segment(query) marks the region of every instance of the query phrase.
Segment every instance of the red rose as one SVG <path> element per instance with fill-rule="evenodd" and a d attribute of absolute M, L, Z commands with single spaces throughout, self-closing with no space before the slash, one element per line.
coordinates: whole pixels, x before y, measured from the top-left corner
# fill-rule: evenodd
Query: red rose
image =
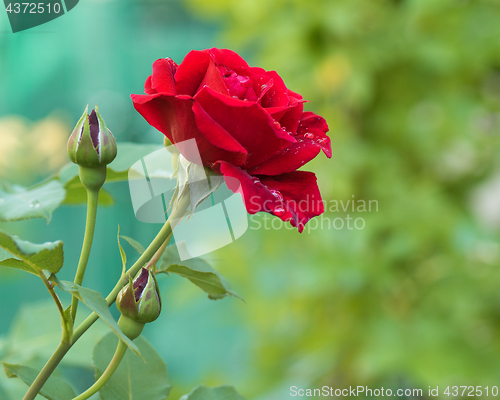
<path fill-rule="evenodd" d="M 204 165 L 225 176 L 237 178 L 241 184 L 240 189 L 248 212 L 252 214 L 263 211 L 276 215 L 284 221 L 289 221 L 301 232 L 307 221 L 323 212 L 323 206 L 314 172 L 296 171 L 322 151 L 331 158 L 330 138 L 326 135 L 328 127 L 323 118 L 311 112 L 303 112 L 303 97 L 289 90 L 276 72 L 249 66 L 238 54 L 229 50 L 213 48 L 201 51 L 190 51 L 179 66 L 171 58 L 157 60 L 153 65 L 153 73 L 145 82 L 145 95 L 131 95 L 134 106 L 147 122 L 166 135 L 173 144 L 195 138 Z M 238 191 L 227 180 L 231 190 Z"/>

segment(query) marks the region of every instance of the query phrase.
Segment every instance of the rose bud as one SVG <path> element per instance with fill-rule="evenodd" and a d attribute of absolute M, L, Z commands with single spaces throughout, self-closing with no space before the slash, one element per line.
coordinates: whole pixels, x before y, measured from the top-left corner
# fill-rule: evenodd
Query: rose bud
<path fill-rule="evenodd" d="M 95 167 L 108 164 L 112 162 L 116 156 L 117 150 L 115 139 L 110 131 L 107 129 L 104 121 L 98 112 L 97 107 L 88 115 L 87 113 L 88 109 L 86 109 L 80 120 L 79 120 L 68 141 L 68 154 L 72 162 L 85 167 Z"/>
<path fill-rule="evenodd" d="M 98 112 L 97 107 L 88 115 L 88 106 L 71 134 L 67 146 L 69 159 L 80 166 L 80 177 L 83 184 L 89 189 L 99 189 L 105 181 L 106 173 L 106 165 L 112 162 L 116 156 L 117 150 L 115 139 L 112 134 L 106 126 L 104 121 Z"/>
<path fill-rule="evenodd" d="M 129 283 L 118 293 L 116 304 L 118 309 L 122 315 L 120 319 L 119 324 L 125 334 L 132 339 L 139 335 L 145 323 L 152 322 L 157 319 L 160 314 L 161 308 L 161 300 L 156 279 L 151 271 L 143 268 L 133 280 L 129 277 Z"/>

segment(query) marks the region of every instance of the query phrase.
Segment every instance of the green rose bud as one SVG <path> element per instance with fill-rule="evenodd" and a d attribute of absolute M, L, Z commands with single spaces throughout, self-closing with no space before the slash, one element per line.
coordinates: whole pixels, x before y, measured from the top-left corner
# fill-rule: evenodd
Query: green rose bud
<path fill-rule="evenodd" d="M 117 299 L 117 307 L 122 314 L 139 322 L 146 323 L 156 320 L 160 314 L 161 308 L 161 300 L 155 276 L 148 270 L 143 267 L 133 281 L 130 277 L 130 281 L 119 293 Z"/>
<path fill-rule="evenodd" d="M 116 304 L 118 309 L 122 314 L 118 323 L 125 335 L 131 339 L 134 339 L 140 335 L 145 323 L 152 322 L 157 319 L 160 314 L 161 308 L 161 300 L 155 276 L 149 270 L 142 268 L 133 281 L 130 276 L 129 282 L 119 293 L 117 297 Z"/>
<path fill-rule="evenodd" d="M 107 128 L 104 121 L 98 112 L 97 107 L 88 115 L 88 105 L 69 138 L 67 147 L 69 158 L 81 168 L 79 172 L 81 181 L 88 190 L 99 190 L 104 183 L 106 178 L 106 165 L 112 162 L 116 156 L 117 152 L 117 148 L 115 140 L 112 134 Z"/>
<path fill-rule="evenodd" d="M 101 165 L 106 165 L 112 162 L 116 156 L 117 150 L 115 139 L 112 134 L 107 128 L 104 121 L 98 112 L 96 107 L 88 116 L 88 106 L 84 113 L 74 129 L 68 141 L 68 155 L 73 162 L 81 166 L 88 167 L 97 167 Z"/>

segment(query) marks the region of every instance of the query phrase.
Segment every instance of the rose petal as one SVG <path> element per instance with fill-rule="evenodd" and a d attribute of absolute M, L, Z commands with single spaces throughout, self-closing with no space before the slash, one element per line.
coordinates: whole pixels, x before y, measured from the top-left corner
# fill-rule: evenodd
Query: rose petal
<path fill-rule="evenodd" d="M 274 81 L 270 77 L 265 74 L 266 71 L 260 68 L 255 68 L 237 67 L 233 70 L 236 74 L 247 77 L 251 80 L 253 90 L 248 92 L 243 98 L 247 100 L 260 102 L 265 93 L 272 87 Z"/>
<path fill-rule="evenodd" d="M 152 80 L 152 76 L 150 74 L 146 80 L 144 87 L 144 89 L 145 93 L 150 94 L 152 94 L 157 93 L 155 89 L 152 88 L 151 84 Z"/>
<path fill-rule="evenodd" d="M 299 233 L 303 231 L 305 225 L 310 219 L 323 213 L 324 207 L 317 183 L 317 179 L 314 173 L 306 171 L 295 171 L 288 173 L 271 177 L 260 177 L 261 182 L 275 195 L 280 194 L 283 196 L 283 202 L 285 211 L 292 214 L 291 222 L 292 226 L 298 227 Z M 278 216 L 284 221 L 285 219 L 277 214 L 275 209 L 273 213 Z"/>
<path fill-rule="evenodd" d="M 302 138 L 305 142 L 310 141 L 321 147 L 326 156 L 330 159 L 332 154 L 330 138 L 326 134 L 329 129 L 325 119 L 311 112 L 303 112 L 297 131 L 296 137 L 299 142 Z"/>
<path fill-rule="evenodd" d="M 210 48 L 212 49 L 207 50 L 208 52 L 216 62 L 216 64 L 225 66 L 230 69 L 234 69 L 236 67 L 248 67 L 247 62 L 243 58 L 233 51 L 228 49 Z"/>
<path fill-rule="evenodd" d="M 288 145 L 296 141 L 293 137 L 280 129 L 270 115 L 255 102 L 245 101 L 222 95 L 213 91 L 210 88 L 206 87 L 200 90 L 194 98 L 211 118 L 223 128 L 239 143 L 248 151 L 248 157 L 244 168 L 250 168 L 263 162 L 277 154 Z"/>
<path fill-rule="evenodd" d="M 303 98 L 303 96 L 297 93 L 292 91 L 289 89 L 288 88 L 288 93 L 289 97 L 294 97 L 298 100 L 302 100 Z"/>
<path fill-rule="evenodd" d="M 198 147 L 199 152 L 205 166 L 209 166 L 217 160 L 226 160 L 237 165 L 243 164 L 247 155 L 238 148 L 234 151 L 230 151 L 213 144 L 199 131 L 197 127 L 193 110 L 193 99 L 187 95 L 168 96 L 160 94 L 152 95 L 131 95 L 136 110 L 145 118 L 147 122 L 168 137 L 173 144 L 194 138 Z M 187 154 L 182 154 L 192 162 L 196 161 Z M 230 145 L 226 141 L 226 149 Z"/>
<path fill-rule="evenodd" d="M 273 177 L 256 177 L 229 163 L 223 161 L 218 163 L 220 171 L 225 177 L 236 178 L 241 184 L 236 186 L 234 181 L 227 179 L 226 183 L 230 189 L 241 194 L 248 212 L 252 214 L 259 212 L 268 212 L 277 216 L 284 221 L 288 221 L 301 232 L 308 220 L 322 213 L 324 209 L 314 173 L 303 171 L 298 171 Z"/>
<path fill-rule="evenodd" d="M 200 85 L 200 88 L 207 86 L 213 90 L 224 95 L 228 95 L 228 89 L 227 89 L 218 67 L 216 65 L 215 60 L 211 59 L 204 78 Z"/>
<path fill-rule="evenodd" d="M 156 90 L 157 93 L 162 93 L 172 95 L 176 94 L 175 82 L 174 78 L 177 67 L 177 65 L 170 57 L 165 59 L 159 59 L 154 62 L 153 67 L 153 71 L 151 83 L 151 87 Z"/>
<path fill-rule="evenodd" d="M 237 165 L 241 165 L 246 161 L 246 157 L 248 153 L 244 147 L 220 125 L 210 117 L 210 116 L 203 108 L 199 102 L 195 102 L 193 106 L 193 110 L 195 117 L 196 124 L 199 130 L 211 144 L 229 152 L 235 152 L 241 154 L 237 162 L 232 161 Z"/>
<path fill-rule="evenodd" d="M 297 142 L 290 145 L 275 156 L 263 163 L 248 170 L 253 175 L 269 175 L 273 176 L 294 171 L 313 159 L 322 150 L 328 158 L 331 158 L 331 149 L 330 138 L 325 134 L 328 130 L 328 126 L 325 120 L 321 117 L 311 112 L 304 112 L 300 120 L 300 123 L 295 136 Z"/>
<path fill-rule="evenodd" d="M 289 99 L 289 108 L 284 115 L 280 118 L 279 123 L 283 127 L 288 131 L 293 133 L 297 132 L 298 127 L 301 117 L 303 113 L 303 100 L 290 96 Z"/>
<path fill-rule="evenodd" d="M 235 180 L 226 180 L 226 183 L 231 190 L 241 194 L 247 210 L 251 215 L 261 211 L 270 212 L 274 210 L 276 199 L 268 189 L 261 184 L 258 178 L 250 175 L 240 168 L 225 161 L 220 161 L 216 163 L 216 167 L 223 176 L 235 178 L 240 182 L 240 185 L 235 185 Z"/>
<path fill-rule="evenodd" d="M 201 51 L 191 50 L 185 57 L 182 63 L 178 67 L 175 76 L 175 78 L 177 93 L 187 95 L 194 96 L 203 80 L 211 60 L 211 57 L 207 51 Z"/>
<path fill-rule="evenodd" d="M 294 143 L 275 156 L 263 163 L 249 170 L 252 175 L 272 175 L 272 176 L 295 171 L 302 166 L 316 157 L 321 150 L 321 147 L 313 143 L 305 142 L 300 142 Z"/>
<path fill-rule="evenodd" d="M 274 71 L 269 71 L 265 74 L 273 79 L 273 85 L 265 94 L 262 98 L 262 107 L 283 107 L 288 106 L 289 103 L 288 90 L 281 77 Z"/>

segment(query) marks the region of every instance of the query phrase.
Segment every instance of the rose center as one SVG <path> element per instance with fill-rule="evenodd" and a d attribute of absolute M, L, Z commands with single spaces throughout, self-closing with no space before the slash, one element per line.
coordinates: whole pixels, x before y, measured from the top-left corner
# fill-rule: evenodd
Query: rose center
<path fill-rule="evenodd" d="M 252 81 L 247 77 L 242 75 L 238 75 L 237 73 L 226 68 L 221 66 L 219 68 L 225 84 L 227 89 L 228 89 L 229 95 L 242 100 L 246 98 L 247 92 L 252 86 Z"/>

